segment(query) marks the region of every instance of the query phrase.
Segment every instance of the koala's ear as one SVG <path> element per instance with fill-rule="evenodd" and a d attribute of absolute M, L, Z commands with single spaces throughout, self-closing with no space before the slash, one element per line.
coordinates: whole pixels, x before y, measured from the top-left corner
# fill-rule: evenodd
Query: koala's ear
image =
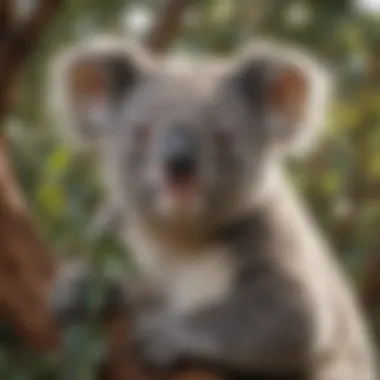
<path fill-rule="evenodd" d="M 257 126 L 264 129 L 264 133 L 268 140 L 277 146 L 294 152 L 298 149 L 307 149 L 315 139 L 316 132 L 322 127 L 328 111 L 328 107 L 331 102 L 332 82 L 329 72 L 323 67 L 321 63 L 304 52 L 275 43 L 259 43 L 250 47 L 233 71 L 234 83 L 243 99 L 258 117 Z"/>
<path fill-rule="evenodd" d="M 149 70 L 150 63 L 147 54 L 137 47 L 123 40 L 102 36 L 89 41 L 85 41 L 69 48 L 57 56 L 53 65 L 48 91 L 48 100 L 53 123 L 57 123 L 63 137 L 68 140 L 70 145 L 75 148 L 95 148 L 112 126 L 112 118 L 115 114 L 115 109 L 120 101 L 125 99 L 135 86 L 142 80 Z"/>

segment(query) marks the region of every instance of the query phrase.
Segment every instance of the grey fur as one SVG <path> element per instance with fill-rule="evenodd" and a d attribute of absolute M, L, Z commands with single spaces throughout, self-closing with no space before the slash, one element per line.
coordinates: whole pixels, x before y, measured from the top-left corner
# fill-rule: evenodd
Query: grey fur
<path fill-rule="evenodd" d="M 143 358 L 156 367 L 167 368 L 180 359 L 216 363 L 254 375 L 313 380 L 377 380 L 371 340 L 362 313 L 351 286 L 318 231 L 306 208 L 295 194 L 282 173 L 281 162 L 283 155 L 306 141 L 314 141 L 316 132 L 322 123 L 329 101 L 329 79 L 323 68 L 312 58 L 296 50 L 273 44 L 259 44 L 251 47 L 242 59 L 213 70 L 198 64 L 192 67 L 169 65 L 164 62 L 145 70 L 133 87 L 126 87 L 123 94 L 113 106 L 103 144 L 104 150 L 103 162 L 110 194 L 123 216 L 119 230 L 140 268 L 140 278 L 155 302 L 151 307 L 139 309 L 136 321 L 136 338 Z M 164 162 L 164 141 L 172 127 L 179 123 L 185 125 L 202 146 L 198 157 L 196 199 L 192 205 L 179 210 L 165 191 Z M 271 106 L 267 94 L 274 74 L 286 67 L 292 67 L 304 74 L 308 89 L 302 116 L 295 121 Z M 150 127 L 148 140 L 139 144 L 137 128 Z M 217 144 L 221 133 L 222 148 Z"/>

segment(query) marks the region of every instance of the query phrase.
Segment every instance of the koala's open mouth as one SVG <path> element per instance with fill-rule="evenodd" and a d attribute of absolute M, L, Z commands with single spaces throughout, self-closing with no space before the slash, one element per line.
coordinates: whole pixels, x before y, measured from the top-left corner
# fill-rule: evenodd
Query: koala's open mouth
<path fill-rule="evenodd" d="M 190 176 L 179 180 L 167 180 L 166 185 L 166 189 L 169 195 L 174 198 L 179 200 L 185 202 L 191 199 L 196 194 L 198 189 L 197 182 L 195 176 Z"/>
<path fill-rule="evenodd" d="M 201 203 L 201 193 L 196 176 L 189 176 L 180 180 L 171 178 L 167 178 L 158 200 L 159 211 L 162 215 L 169 216 L 179 216 L 183 217 L 196 215 L 200 209 Z"/>

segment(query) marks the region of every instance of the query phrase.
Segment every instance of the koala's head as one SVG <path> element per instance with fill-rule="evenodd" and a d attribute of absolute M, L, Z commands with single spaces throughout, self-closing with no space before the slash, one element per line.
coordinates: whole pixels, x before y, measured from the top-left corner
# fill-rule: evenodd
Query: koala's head
<path fill-rule="evenodd" d="M 216 67 L 198 62 L 186 65 L 173 65 L 164 61 L 156 62 L 146 54 L 131 49 L 124 43 L 95 45 L 82 45 L 59 61 L 61 72 L 53 80 L 63 82 L 59 85 L 65 120 L 70 113 L 69 131 L 75 131 L 76 141 L 99 140 L 103 149 L 103 162 L 120 206 L 132 215 L 147 221 L 170 226 L 201 225 L 218 223 L 237 215 L 248 207 L 250 202 L 261 195 L 282 154 L 310 138 L 321 124 L 328 104 L 328 76 L 315 60 L 298 51 L 274 44 L 257 44 L 251 47 L 240 58 Z"/>

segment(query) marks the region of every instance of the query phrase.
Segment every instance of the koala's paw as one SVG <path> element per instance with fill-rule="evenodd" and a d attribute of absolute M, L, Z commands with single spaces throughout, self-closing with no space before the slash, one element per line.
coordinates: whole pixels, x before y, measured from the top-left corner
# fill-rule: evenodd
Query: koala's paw
<path fill-rule="evenodd" d="M 189 337 L 183 326 L 177 321 L 173 321 L 169 318 L 165 318 L 165 316 L 157 316 L 144 321 L 139 325 L 135 334 L 134 346 L 141 364 L 147 370 L 157 372 L 167 372 L 174 371 L 184 363 L 184 360 L 187 359 L 188 353 L 187 338 Z"/>
<path fill-rule="evenodd" d="M 86 310 L 86 301 L 89 285 L 88 269 L 82 264 L 67 266 L 61 270 L 53 285 L 52 289 L 49 296 L 49 307 L 55 318 L 63 325 L 85 318 Z"/>
<path fill-rule="evenodd" d="M 96 310 L 92 310 L 90 306 L 90 299 L 92 292 L 92 283 L 89 269 L 85 266 L 80 264 L 65 268 L 58 276 L 54 284 L 50 294 L 49 305 L 51 311 L 58 322 L 63 326 L 82 321 L 90 317 L 101 319 L 106 319 L 116 312 L 125 312 L 127 309 L 127 298 L 125 295 L 121 284 L 114 282 L 107 284 L 104 294 L 104 299 Z"/>

